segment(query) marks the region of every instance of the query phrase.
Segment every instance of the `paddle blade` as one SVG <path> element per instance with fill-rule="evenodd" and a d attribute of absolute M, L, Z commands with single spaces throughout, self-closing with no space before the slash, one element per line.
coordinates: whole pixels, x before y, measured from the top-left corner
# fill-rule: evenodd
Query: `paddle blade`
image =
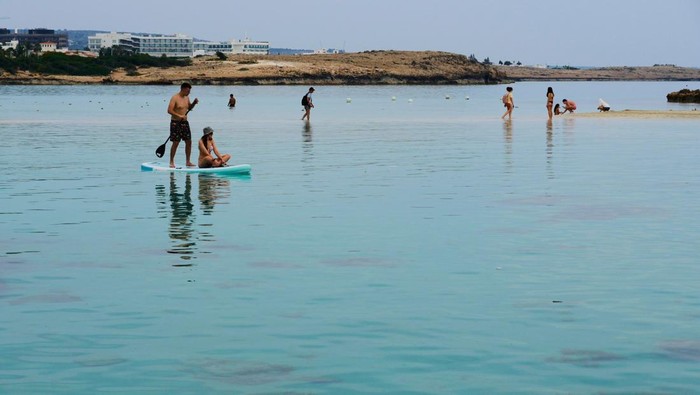
<path fill-rule="evenodd" d="M 158 147 L 155 152 L 155 155 L 159 158 L 163 157 L 163 156 L 165 152 L 167 142 Z"/>

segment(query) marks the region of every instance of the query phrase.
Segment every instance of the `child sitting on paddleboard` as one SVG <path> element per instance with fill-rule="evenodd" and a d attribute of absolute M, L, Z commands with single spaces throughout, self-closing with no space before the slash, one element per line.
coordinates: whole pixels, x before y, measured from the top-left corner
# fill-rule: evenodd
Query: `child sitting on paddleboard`
<path fill-rule="evenodd" d="M 199 153 L 198 164 L 199 168 L 207 168 L 227 166 L 227 162 L 232 156 L 228 154 L 220 155 L 213 138 L 213 129 L 209 127 L 205 127 L 203 130 L 203 135 L 199 141 L 198 145 L 199 149 Z M 212 152 L 216 157 L 215 159 L 212 155 Z"/>

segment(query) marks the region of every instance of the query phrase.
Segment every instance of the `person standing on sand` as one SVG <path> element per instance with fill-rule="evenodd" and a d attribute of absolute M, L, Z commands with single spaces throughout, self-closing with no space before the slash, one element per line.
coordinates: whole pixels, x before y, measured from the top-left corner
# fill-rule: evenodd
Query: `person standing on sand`
<path fill-rule="evenodd" d="M 228 103 L 228 107 L 232 108 L 236 106 L 236 99 L 233 94 L 230 94 L 230 97 Z"/>
<path fill-rule="evenodd" d="M 188 122 L 187 115 L 198 103 L 197 97 L 190 103 L 189 96 L 192 86 L 186 82 L 181 84 L 180 91 L 172 96 L 167 111 L 171 116 L 170 127 L 170 139 L 172 142 L 170 153 L 170 167 L 175 168 L 174 158 L 179 144 L 181 140 L 185 140 L 186 160 L 186 166 L 196 166 L 190 160 L 192 143 L 190 127 Z"/>
<path fill-rule="evenodd" d="M 555 97 L 552 87 L 548 87 L 546 97 L 547 95 L 547 102 L 546 107 L 548 112 L 548 116 L 550 120 L 552 119 L 553 115 L 553 111 L 554 95 Z"/>
<path fill-rule="evenodd" d="M 514 106 L 513 93 L 512 95 L 513 88 L 511 87 L 507 87 L 506 90 L 506 94 L 504 94 L 502 98 L 502 102 L 504 103 L 504 107 L 506 107 L 506 111 L 501 118 L 505 119 L 506 115 L 508 116 L 508 120 L 511 120 L 512 114 L 512 113 Z"/>
<path fill-rule="evenodd" d="M 306 119 L 310 121 L 310 114 L 311 108 L 315 107 L 314 106 L 312 100 L 312 95 L 315 90 L 313 87 L 310 87 L 308 92 L 306 93 L 302 99 L 302 104 L 304 108 L 305 112 L 304 116 L 300 119 L 302 120 Z"/>

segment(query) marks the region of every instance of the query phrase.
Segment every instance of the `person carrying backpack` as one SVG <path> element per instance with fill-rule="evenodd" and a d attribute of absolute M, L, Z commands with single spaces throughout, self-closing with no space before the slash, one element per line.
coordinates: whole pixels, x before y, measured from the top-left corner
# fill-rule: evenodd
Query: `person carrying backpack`
<path fill-rule="evenodd" d="M 305 112 L 304 116 L 300 119 L 303 120 L 305 119 L 310 120 L 310 114 L 311 108 L 315 107 L 314 106 L 312 100 L 312 93 L 316 90 L 312 87 L 310 87 L 308 92 L 302 97 L 301 103 L 304 108 Z"/>

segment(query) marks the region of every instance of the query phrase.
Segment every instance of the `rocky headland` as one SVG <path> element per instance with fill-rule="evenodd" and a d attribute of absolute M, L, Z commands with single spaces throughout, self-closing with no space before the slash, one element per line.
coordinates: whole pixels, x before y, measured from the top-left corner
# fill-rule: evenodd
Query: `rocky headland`
<path fill-rule="evenodd" d="M 369 51 L 360 53 L 321 55 L 269 55 L 265 56 L 243 55 L 231 55 L 224 59 L 213 56 L 194 58 L 190 66 L 160 68 L 156 67 L 140 68 L 133 70 L 116 69 L 108 76 L 81 76 L 47 75 L 23 72 L 0 74 L 0 83 L 9 84 L 179 84 L 184 81 L 200 85 L 366 85 L 411 84 L 439 85 L 444 84 L 494 84 L 503 82 L 506 76 L 492 66 L 473 61 L 466 56 L 444 52 L 422 51 Z"/>
<path fill-rule="evenodd" d="M 696 90 L 683 89 L 676 92 L 669 93 L 667 96 L 667 101 L 670 102 L 693 103 L 700 103 L 700 89 Z"/>
<path fill-rule="evenodd" d="M 319 55 L 230 55 L 222 59 L 216 56 L 196 57 L 188 66 L 122 68 L 113 70 L 108 76 L 78 76 L 34 73 L 23 71 L 12 73 L 0 69 L 0 84 L 128 84 L 141 85 L 148 84 L 177 85 L 184 81 L 202 85 L 384 85 L 397 84 L 445 85 L 494 84 L 521 81 L 578 81 L 647 80 L 651 81 L 674 80 L 683 81 L 700 80 L 700 69 L 677 67 L 669 65 L 645 67 L 611 67 L 588 69 L 557 69 L 515 66 L 486 65 L 459 54 L 431 51 L 368 51 L 359 53 Z"/>

